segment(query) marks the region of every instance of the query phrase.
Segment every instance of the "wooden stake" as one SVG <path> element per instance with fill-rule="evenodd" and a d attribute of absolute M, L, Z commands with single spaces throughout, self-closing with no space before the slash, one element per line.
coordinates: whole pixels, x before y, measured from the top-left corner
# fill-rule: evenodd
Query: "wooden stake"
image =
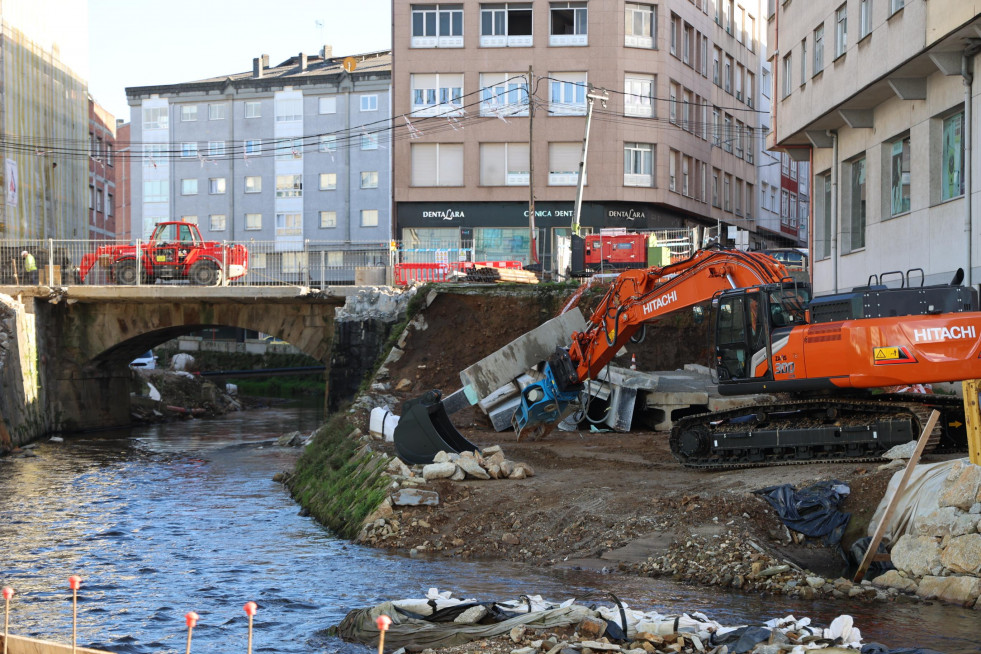
<path fill-rule="evenodd" d="M 860 583 L 872 561 L 901 496 L 911 476 L 913 468 L 917 465 L 925 447 L 935 427 L 940 415 L 938 411 L 933 410 L 919 438 L 914 452 L 907 464 L 902 478 L 889 501 L 866 552 L 853 578 L 854 583 Z"/>
<path fill-rule="evenodd" d="M 376 617 L 376 624 L 380 632 L 379 637 L 378 654 L 383 654 L 384 640 L 385 633 L 393 621 L 389 616 L 383 614 Z"/>
<path fill-rule="evenodd" d="M 8 649 L 9 631 L 9 604 L 14 592 L 13 588 L 7 587 L 2 588 L 2 595 L 5 602 L 4 623 L 4 641 L 3 654 L 7 654 Z"/>
<path fill-rule="evenodd" d="M 979 391 L 981 391 L 981 380 L 975 379 L 962 381 L 963 402 L 965 414 L 966 429 L 970 462 L 975 465 L 981 465 L 981 412 L 979 412 Z"/>
<path fill-rule="evenodd" d="M 190 654 L 192 638 L 192 631 L 200 617 L 193 610 L 185 615 L 186 624 L 188 629 L 187 633 L 186 654 Z"/>
<path fill-rule="evenodd" d="M 257 603 L 249 601 L 244 606 L 244 610 L 248 617 L 248 637 L 247 654 L 252 654 L 253 630 L 253 617 L 257 611 Z"/>
<path fill-rule="evenodd" d="M 77 592 L 81 583 L 81 577 L 75 575 L 69 576 L 69 584 L 73 594 L 73 621 L 72 644 L 72 650 L 73 654 L 76 652 L 77 632 Z"/>

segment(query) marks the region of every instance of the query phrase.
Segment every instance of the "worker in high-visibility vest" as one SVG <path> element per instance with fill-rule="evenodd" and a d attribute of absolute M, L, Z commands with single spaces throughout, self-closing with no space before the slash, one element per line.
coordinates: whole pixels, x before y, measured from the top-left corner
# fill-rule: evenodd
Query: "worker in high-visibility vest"
<path fill-rule="evenodd" d="M 28 284 L 37 284 L 38 280 L 38 271 L 35 259 L 32 254 L 25 250 L 26 251 L 22 251 L 21 256 L 24 261 L 25 278 L 24 281 Z"/>

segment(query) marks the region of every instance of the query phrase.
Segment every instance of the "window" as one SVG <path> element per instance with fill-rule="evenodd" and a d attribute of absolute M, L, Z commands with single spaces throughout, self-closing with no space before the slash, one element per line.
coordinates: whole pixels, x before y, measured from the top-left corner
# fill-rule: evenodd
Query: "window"
<path fill-rule="evenodd" d="M 670 17 L 669 36 L 670 40 L 669 45 L 670 54 L 677 57 L 678 55 L 678 48 L 679 34 L 681 26 L 681 20 L 676 14 L 672 13 Z"/>
<path fill-rule="evenodd" d="M 100 189 L 96 191 L 96 212 L 103 212 L 104 198 L 104 190 Z"/>
<path fill-rule="evenodd" d="M 682 39 L 682 51 L 681 56 L 684 63 L 692 67 L 694 63 L 693 47 L 694 47 L 694 28 L 686 22 L 683 26 Z"/>
<path fill-rule="evenodd" d="M 327 254 L 326 265 L 333 267 L 339 267 L 344 265 L 344 251 L 328 251 Z"/>
<path fill-rule="evenodd" d="M 249 231 L 262 230 L 262 213 L 245 213 L 245 230 Z"/>
<path fill-rule="evenodd" d="M 721 113 L 719 107 L 713 107 L 713 135 L 712 142 L 714 146 L 719 147 L 721 146 L 722 138 L 722 134 Z"/>
<path fill-rule="evenodd" d="M 746 199 L 745 214 L 748 219 L 752 219 L 754 216 L 754 212 L 755 192 L 753 184 L 747 183 L 746 186 Z"/>
<path fill-rule="evenodd" d="M 836 58 L 845 54 L 847 47 L 847 5 L 841 5 L 836 12 L 836 32 L 835 55 Z"/>
<path fill-rule="evenodd" d="M 223 103 L 218 104 L 209 104 L 209 120 L 222 120 L 226 119 L 227 105 Z"/>
<path fill-rule="evenodd" d="M 196 225 L 198 224 L 198 217 L 195 215 L 182 215 L 180 221 L 190 223 Z"/>
<path fill-rule="evenodd" d="M 732 176 L 726 173 L 723 177 L 723 210 L 727 212 L 732 212 Z"/>
<path fill-rule="evenodd" d="M 672 148 L 669 152 L 669 190 L 675 192 L 677 191 L 677 176 L 678 162 L 680 155 L 680 153 Z"/>
<path fill-rule="evenodd" d="M 245 193 L 260 193 L 262 189 L 262 176 L 245 176 Z"/>
<path fill-rule="evenodd" d="M 747 35 L 746 44 L 750 52 L 755 52 L 755 26 L 756 24 L 754 16 L 747 16 Z"/>
<path fill-rule="evenodd" d="M 824 52 L 824 26 L 822 24 L 815 29 L 813 35 L 814 42 L 813 61 L 813 72 L 815 75 L 823 70 Z"/>
<path fill-rule="evenodd" d="M 302 175 L 298 174 L 293 174 L 289 175 L 276 175 L 276 198 L 287 198 L 302 197 Z"/>
<path fill-rule="evenodd" d="M 336 97 L 321 97 L 318 101 L 319 114 L 332 114 L 336 113 Z"/>
<path fill-rule="evenodd" d="M 275 122 L 293 122 L 302 120 L 303 112 L 302 98 L 284 98 L 275 100 Z"/>
<path fill-rule="evenodd" d="M 690 91 L 684 89 L 682 96 L 682 112 L 681 116 L 682 122 L 682 128 L 686 131 L 693 132 L 693 127 L 694 125 L 692 111 L 693 113 L 692 96 Z"/>
<path fill-rule="evenodd" d="M 224 231 L 226 228 L 226 215 L 222 214 L 213 214 L 209 216 L 210 224 L 210 231 Z"/>
<path fill-rule="evenodd" d="M 891 13 L 895 13 L 904 7 L 905 0 L 890 0 L 890 9 Z"/>
<path fill-rule="evenodd" d="M 113 165 L 113 145 L 110 143 L 105 143 L 105 151 L 106 155 L 105 160 L 106 165 L 111 166 Z"/>
<path fill-rule="evenodd" d="M 217 157 L 224 156 L 225 152 L 225 145 L 224 141 L 208 141 L 208 157 Z"/>
<path fill-rule="evenodd" d="M 734 213 L 737 215 L 742 215 L 742 189 L 743 181 L 737 178 L 734 181 Z"/>
<path fill-rule="evenodd" d="M 253 155 L 260 154 L 262 150 L 262 143 L 260 139 L 255 139 L 251 140 L 246 140 L 245 142 L 244 151 L 245 155 Z"/>
<path fill-rule="evenodd" d="M 690 197 L 690 174 L 692 157 L 684 156 L 681 159 L 682 182 L 681 187 L 681 193 L 683 196 Z"/>
<path fill-rule="evenodd" d="M 319 190 L 336 190 L 336 173 L 320 173 L 319 178 Z"/>
<path fill-rule="evenodd" d="M 143 109 L 143 130 L 162 129 L 167 129 L 169 124 L 168 117 L 168 107 L 151 107 Z"/>
<path fill-rule="evenodd" d="M 656 15 L 653 6 L 627 2 L 625 6 L 625 40 L 624 45 L 628 47 L 656 48 Z"/>
<path fill-rule="evenodd" d="M 550 7 L 550 33 L 549 46 L 583 46 L 588 45 L 587 34 L 587 2 L 551 2 Z"/>
<path fill-rule="evenodd" d="M 737 120 L 734 135 L 734 139 L 735 155 L 741 159 L 743 156 L 743 124 Z"/>
<path fill-rule="evenodd" d="M 720 171 L 717 169 L 713 169 L 712 178 L 712 207 L 721 208 L 720 201 Z"/>
<path fill-rule="evenodd" d="M 653 171 L 654 149 L 653 144 L 629 143 L 624 143 L 624 186 L 631 186 L 652 187 L 654 180 Z"/>
<path fill-rule="evenodd" d="M 872 10 L 871 4 L 871 0 L 860 0 L 860 18 L 859 41 L 872 32 L 872 18 L 871 14 Z"/>
<path fill-rule="evenodd" d="M 371 95 L 364 95 L 360 96 L 360 112 L 373 112 L 378 110 L 378 96 L 373 94 Z"/>
<path fill-rule="evenodd" d="M 850 204 L 849 245 L 846 251 L 854 251 L 865 247 L 866 209 L 866 161 L 864 157 L 852 162 L 850 166 L 850 185 L 851 200 Z"/>
<path fill-rule="evenodd" d="M 320 227 L 322 229 L 337 228 L 337 216 L 336 211 L 319 211 Z"/>
<path fill-rule="evenodd" d="M 669 122 L 676 125 L 678 124 L 678 88 L 676 83 L 672 82 L 669 86 Z"/>
<path fill-rule="evenodd" d="M 815 225 L 815 244 L 816 256 L 821 259 L 830 257 L 832 240 L 834 237 L 831 226 L 832 204 L 832 183 L 830 174 L 825 174 L 820 177 L 821 182 L 823 182 L 823 209 L 820 222 Z"/>
<path fill-rule="evenodd" d="M 261 102 L 257 101 L 246 101 L 244 104 L 244 112 L 245 118 L 256 118 L 261 117 Z"/>
<path fill-rule="evenodd" d="M 512 73 L 486 73 L 480 75 L 481 94 L 480 115 L 485 116 L 528 116 L 528 107 L 527 78 L 524 74 Z"/>
<path fill-rule="evenodd" d="M 198 154 L 198 146 L 197 142 L 185 142 L 181 144 L 181 157 L 184 158 L 196 157 Z"/>
<path fill-rule="evenodd" d="M 167 180 L 148 180 L 144 182 L 144 196 L 143 198 L 144 202 L 166 202 L 168 197 Z M 94 208 L 94 187 L 89 187 L 93 192 L 93 197 L 90 202 L 90 208 Z"/>
<path fill-rule="evenodd" d="M 209 178 L 209 194 L 224 194 L 226 191 L 226 182 L 225 178 Z"/>
<path fill-rule="evenodd" d="M 529 147 L 527 143 L 480 143 L 480 185 L 485 186 L 528 186 L 530 162 L 529 157 Z"/>
<path fill-rule="evenodd" d="M 733 82 L 733 59 L 726 55 L 724 67 L 724 90 L 728 93 L 732 94 Z"/>
<path fill-rule="evenodd" d="M 551 79 L 549 89 L 550 94 L 549 101 L 549 115 L 586 115 L 587 73 L 554 73 L 550 75 Z"/>
<path fill-rule="evenodd" d="M 308 270 L 308 256 L 306 252 L 300 251 L 284 251 L 281 255 L 281 271 L 284 273 L 301 273 L 305 270 Z M 281 229 L 277 229 L 277 235 L 290 236 L 302 236 L 302 225 L 298 224 L 295 226 L 286 226 Z M 284 218 L 284 225 L 290 225 L 294 215 L 297 216 L 300 214 L 282 214 Z"/>
<path fill-rule="evenodd" d="M 735 69 L 734 86 L 734 93 L 737 100 L 742 101 L 743 99 L 743 91 L 742 87 L 745 74 L 745 69 L 741 64 L 737 64 Z"/>
<path fill-rule="evenodd" d="M 364 133 L 361 135 L 360 146 L 360 150 L 378 150 L 378 138 L 376 133 Z"/>
<path fill-rule="evenodd" d="M 143 149 L 143 156 L 144 166 L 152 167 L 156 167 L 158 162 L 164 161 L 167 156 L 166 144 L 144 144 Z"/>
<path fill-rule="evenodd" d="M 761 88 L 761 92 L 763 96 L 769 99 L 771 96 L 771 76 L 769 70 L 762 70 Z"/>
<path fill-rule="evenodd" d="M 549 178 L 548 185 L 553 186 L 576 186 L 578 182 L 578 174 L 581 155 L 581 143 L 568 143 L 554 142 L 549 144 Z"/>
<path fill-rule="evenodd" d="M 435 116 L 460 115 L 462 108 L 463 73 L 455 74 L 410 74 L 412 93 L 412 102 L 411 111 L 414 116 Z"/>
<path fill-rule="evenodd" d="M 377 227 L 379 218 L 379 210 L 361 210 L 360 214 L 361 222 L 361 227 Z"/>
<path fill-rule="evenodd" d="M 106 215 L 111 217 L 114 213 L 114 197 L 112 193 L 107 194 L 106 207 Z"/>
<path fill-rule="evenodd" d="M 197 105 L 182 105 L 180 109 L 181 121 L 184 122 L 197 121 Z"/>
<path fill-rule="evenodd" d="M 713 81 L 717 86 L 721 86 L 720 64 L 721 52 L 720 48 L 714 48 L 713 59 Z"/>
<path fill-rule="evenodd" d="M 528 2 L 508 3 L 481 5 L 481 24 L 480 47 L 527 47 L 533 45 L 532 26 L 532 4 Z"/>
<path fill-rule="evenodd" d="M 764 181 L 761 186 L 761 206 L 762 210 L 768 210 L 768 184 Z"/>
<path fill-rule="evenodd" d="M 411 144 L 411 177 L 410 184 L 415 187 L 456 186 L 463 186 L 464 174 L 463 144 Z"/>
<path fill-rule="evenodd" d="M 734 15 L 734 26 L 736 41 L 741 44 L 744 42 L 744 35 L 743 33 L 745 21 L 745 8 L 738 6 Z"/>
<path fill-rule="evenodd" d="M 723 5 L 723 15 L 724 29 L 728 34 L 732 35 L 733 31 L 733 22 L 734 4 L 732 0 L 719 0 Z"/>
<path fill-rule="evenodd" d="M 320 152 L 336 152 L 336 135 L 321 135 L 318 148 Z"/>
<path fill-rule="evenodd" d="M 625 78 L 624 114 L 628 116 L 652 117 L 656 115 L 654 102 L 656 83 L 654 76 L 649 75 L 631 74 Z"/>
<path fill-rule="evenodd" d="M 371 189 L 378 188 L 378 171 L 361 171 L 361 182 L 360 187 L 363 189 Z"/>
<path fill-rule="evenodd" d="M 753 108 L 755 104 L 755 74 L 747 70 L 745 88 L 746 94 L 746 104 L 751 108 Z"/>
<path fill-rule="evenodd" d="M 196 195 L 198 192 L 198 179 L 181 179 L 181 195 Z"/>
<path fill-rule="evenodd" d="M 732 117 L 725 113 L 724 120 L 724 127 L 723 148 L 726 152 L 731 153 L 733 152 L 733 148 L 734 136 L 732 128 Z"/>
<path fill-rule="evenodd" d="M 806 66 L 807 62 L 807 43 L 806 39 L 801 40 L 800 59 L 800 85 L 803 86 L 806 81 L 807 70 Z"/>
<path fill-rule="evenodd" d="M 463 47 L 463 4 L 437 4 L 435 5 L 413 5 L 411 12 L 412 30 L 411 47 L 416 48 L 453 47 Z"/>
<path fill-rule="evenodd" d="M 274 149 L 277 160 L 298 160 L 303 158 L 303 138 L 287 138 L 274 141 Z"/>
<path fill-rule="evenodd" d="M 782 74 L 783 72 L 782 89 L 782 97 L 785 98 L 791 94 L 792 90 L 792 54 L 788 54 L 783 59 L 783 67 Z"/>
<path fill-rule="evenodd" d="M 275 215 L 276 221 L 276 236 L 297 236 L 302 235 L 302 213 L 278 213 Z M 284 272 L 286 271 L 287 264 L 284 260 Z M 294 267 L 293 272 L 297 272 Z M 294 260 L 293 265 L 296 265 Z M 284 259 L 286 254 L 284 252 Z"/>
<path fill-rule="evenodd" d="M 945 201 L 960 196 L 964 194 L 963 164 L 964 158 L 963 128 L 964 116 L 962 111 L 944 120 L 942 126 L 942 137 L 941 200 Z"/>
<path fill-rule="evenodd" d="M 789 196 L 789 211 L 788 222 L 789 226 L 796 228 L 798 225 L 798 199 L 796 194 L 791 193 Z"/>
<path fill-rule="evenodd" d="M 700 71 L 703 77 L 707 77 L 708 65 L 707 52 L 708 54 L 708 37 L 706 36 L 701 37 L 700 62 Z"/>

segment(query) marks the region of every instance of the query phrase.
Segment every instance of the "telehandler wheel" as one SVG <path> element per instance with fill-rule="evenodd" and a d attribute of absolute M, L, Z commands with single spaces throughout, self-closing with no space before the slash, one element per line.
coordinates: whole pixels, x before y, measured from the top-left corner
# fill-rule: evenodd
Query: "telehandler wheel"
<path fill-rule="evenodd" d="M 193 264 L 189 272 L 189 278 L 191 283 L 195 285 L 204 285 L 209 286 L 216 285 L 219 279 L 219 272 L 217 267 L 213 262 L 202 260 Z"/>
<path fill-rule="evenodd" d="M 113 268 L 113 275 L 116 283 L 122 285 L 135 285 L 137 282 L 137 266 L 135 261 L 131 260 L 125 260 L 115 264 Z"/>

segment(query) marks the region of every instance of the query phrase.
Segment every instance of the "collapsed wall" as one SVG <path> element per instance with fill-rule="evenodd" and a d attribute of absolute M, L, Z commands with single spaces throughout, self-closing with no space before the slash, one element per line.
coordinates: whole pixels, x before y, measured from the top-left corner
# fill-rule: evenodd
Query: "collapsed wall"
<path fill-rule="evenodd" d="M 891 551 L 891 561 L 896 568 L 875 579 L 874 583 L 910 592 L 927 599 L 935 599 L 981 609 L 981 511 L 981 466 L 970 464 L 966 459 L 945 463 L 939 470 L 946 473 L 939 482 L 939 490 L 936 494 L 936 508 L 928 512 L 922 509 L 912 518 L 911 527 L 894 544 Z"/>

